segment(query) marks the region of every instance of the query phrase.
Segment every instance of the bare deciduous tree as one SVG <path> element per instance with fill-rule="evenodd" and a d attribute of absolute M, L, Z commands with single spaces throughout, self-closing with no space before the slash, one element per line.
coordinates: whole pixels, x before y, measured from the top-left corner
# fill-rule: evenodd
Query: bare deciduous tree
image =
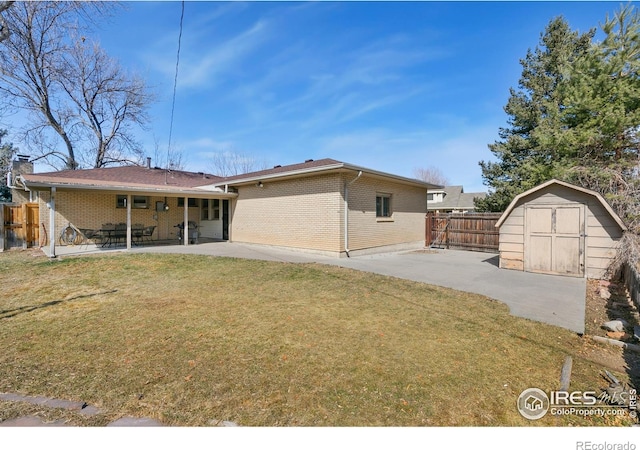
<path fill-rule="evenodd" d="M 6 105 L 29 113 L 29 122 L 20 135 L 31 152 L 55 168 L 102 167 L 106 165 L 140 160 L 141 152 L 130 127 L 143 124 L 146 118 L 144 112 L 151 99 L 142 80 L 128 75 L 95 44 L 90 42 L 85 29 L 79 27 L 87 15 L 105 14 L 110 6 L 102 3 L 86 2 L 18 2 L 4 12 L 10 36 L 0 43 L 0 92 Z M 64 145 L 64 150 L 60 151 L 60 140 Z"/>
<path fill-rule="evenodd" d="M 433 166 L 426 167 L 428 168 L 419 167 L 414 169 L 413 174 L 415 178 L 426 182 L 438 185 L 446 186 L 450 183 L 449 179 L 443 174 L 441 170 Z"/>
<path fill-rule="evenodd" d="M 75 44 L 64 57 L 66 69 L 61 75 L 61 85 L 71 100 L 76 109 L 78 123 L 82 125 L 76 128 L 79 140 L 92 143 L 90 147 L 83 149 L 84 153 L 77 156 L 82 165 L 101 167 L 111 164 L 127 161 L 132 157 L 139 161 L 143 152 L 139 145 L 132 137 L 130 130 L 131 125 L 138 125 L 144 127 L 147 121 L 146 108 L 152 99 L 151 95 L 147 92 L 144 81 L 136 76 L 128 75 L 118 63 L 107 55 L 97 44 L 88 44 L 83 37 L 76 40 Z"/>
<path fill-rule="evenodd" d="M 215 153 L 210 160 L 210 169 L 215 175 L 222 176 L 232 176 L 266 169 L 270 166 L 267 161 L 263 159 L 259 159 L 246 153 L 226 150 Z"/>
<path fill-rule="evenodd" d="M 152 165 L 156 167 L 175 170 L 184 170 L 185 168 L 184 153 L 182 148 L 171 147 L 167 150 L 162 150 L 156 137 L 154 147 L 154 153 L 152 159 Z"/>
<path fill-rule="evenodd" d="M 8 186 L 7 175 L 9 171 L 14 157 L 18 150 L 12 143 L 4 142 L 3 141 L 7 134 L 7 130 L 0 129 L 0 202 L 11 201 L 11 192 Z"/>
<path fill-rule="evenodd" d="M 8 25 L 2 13 L 8 9 L 13 5 L 14 1 L 1 1 L 0 4 L 0 41 L 4 40 L 4 39 L 8 38 L 9 34 L 10 34 L 9 30 Z"/>

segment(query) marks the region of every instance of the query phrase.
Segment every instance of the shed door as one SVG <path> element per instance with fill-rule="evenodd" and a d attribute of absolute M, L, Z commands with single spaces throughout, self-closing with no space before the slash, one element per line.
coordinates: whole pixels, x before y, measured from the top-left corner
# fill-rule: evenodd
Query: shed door
<path fill-rule="evenodd" d="M 580 204 L 572 204 L 570 205 L 554 205 L 526 206 L 525 211 L 525 271 L 564 275 L 580 277 L 584 275 L 584 268 L 585 206 Z"/>

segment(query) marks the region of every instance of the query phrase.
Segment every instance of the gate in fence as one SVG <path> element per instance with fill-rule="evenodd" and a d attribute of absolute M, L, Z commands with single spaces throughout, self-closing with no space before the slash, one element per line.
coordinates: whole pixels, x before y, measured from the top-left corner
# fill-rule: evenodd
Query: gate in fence
<path fill-rule="evenodd" d="M 12 248 L 25 248 L 39 246 L 39 208 L 37 203 L 19 204 L 0 204 L 0 224 L 2 224 L 0 231 L 0 251 Z"/>
<path fill-rule="evenodd" d="M 448 214 L 428 213 L 426 218 L 425 243 L 426 247 L 436 248 L 457 249 L 497 253 L 499 248 L 499 230 L 494 226 L 502 215 L 499 213 L 470 213 L 458 214 L 454 213 Z"/>

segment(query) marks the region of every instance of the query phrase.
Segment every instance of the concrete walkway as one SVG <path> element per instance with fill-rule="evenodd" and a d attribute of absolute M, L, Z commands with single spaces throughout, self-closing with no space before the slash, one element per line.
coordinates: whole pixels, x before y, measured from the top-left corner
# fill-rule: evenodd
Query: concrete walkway
<path fill-rule="evenodd" d="M 135 248 L 132 252 L 185 253 L 299 263 L 320 263 L 334 265 L 406 279 L 483 295 L 500 301 L 508 305 L 512 315 L 562 327 L 578 333 L 584 333 L 585 313 L 586 279 L 546 275 L 508 270 L 498 268 L 498 256 L 494 254 L 451 250 L 430 250 L 388 253 L 347 258 L 335 258 L 272 247 L 237 243 L 217 242 L 187 246 L 174 246 Z"/>
<path fill-rule="evenodd" d="M 104 413 L 97 408 L 84 402 L 77 402 L 39 396 L 30 396 L 14 393 L 0 393 L 0 400 L 8 402 L 16 402 L 27 403 L 51 408 L 60 409 L 77 412 L 79 414 L 90 417 L 99 415 Z M 51 422 L 45 422 L 42 417 L 35 415 L 27 415 L 3 421 L 0 421 L 0 427 L 61 427 L 72 426 L 63 419 L 56 420 Z M 108 423 L 105 427 L 163 427 L 164 425 L 157 420 L 146 417 L 140 417 L 124 416 Z M 221 427 L 235 427 L 239 426 L 235 422 L 219 420 L 211 420 L 209 425 Z"/>

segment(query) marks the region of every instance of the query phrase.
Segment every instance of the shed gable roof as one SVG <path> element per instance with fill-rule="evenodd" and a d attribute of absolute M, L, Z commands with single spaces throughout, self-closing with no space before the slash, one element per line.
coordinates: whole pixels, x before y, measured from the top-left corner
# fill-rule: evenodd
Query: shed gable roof
<path fill-rule="evenodd" d="M 519 202 L 523 199 L 554 184 L 578 191 L 591 196 L 598 200 L 600 203 L 624 232 L 628 229 L 621 219 L 601 195 L 595 191 L 591 190 L 565 182 L 556 179 L 552 179 L 520 194 L 515 197 L 509 205 L 498 221 L 495 226 L 499 228 Z"/>

